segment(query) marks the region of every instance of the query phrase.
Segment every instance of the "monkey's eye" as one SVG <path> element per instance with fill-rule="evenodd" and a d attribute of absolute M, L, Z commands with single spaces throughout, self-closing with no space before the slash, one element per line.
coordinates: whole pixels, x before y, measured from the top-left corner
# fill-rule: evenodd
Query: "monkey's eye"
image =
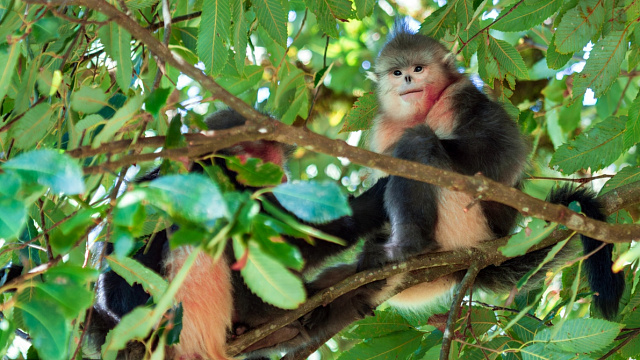
<path fill-rule="evenodd" d="M 422 72 L 423 68 L 422 66 L 417 66 L 414 68 L 414 72 Z"/>
<path fill-rule="evenodd" d="M 403 73 L 399 70 L 395 70 L 394 72 L 393 70 L 393 75 L 396 76 L 401 76 L 402 74 Z"/>

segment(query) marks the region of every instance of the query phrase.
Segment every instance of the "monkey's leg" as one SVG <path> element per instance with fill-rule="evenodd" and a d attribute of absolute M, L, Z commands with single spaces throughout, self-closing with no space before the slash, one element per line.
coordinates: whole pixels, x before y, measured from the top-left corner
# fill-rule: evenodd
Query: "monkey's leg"
<path fill-rule="evenodd" d="M 389 261 L 399 261 L 416 254 L 436 250 L 439 246 L 435 239 L 435 231 L 438 218 L 439 195 L 440 189 L 433 185 L 397 176 L 391 176 L 384 195 L 385 207 L 391 221 L 391 235 L 385 247 Z M 397 144 L 393 152 L 394 157 L 442 168 L 450 169 L 450 159 L 435 133 L 427 125 L 420 125 L 413 128 L 407 129 Z"/>

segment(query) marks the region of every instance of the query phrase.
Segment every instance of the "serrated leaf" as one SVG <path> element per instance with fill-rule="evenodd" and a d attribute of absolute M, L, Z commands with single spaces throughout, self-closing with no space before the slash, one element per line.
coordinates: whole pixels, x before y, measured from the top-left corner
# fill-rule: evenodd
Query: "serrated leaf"
<path fill-rule="evenodd" d="M 203 62 L 208 73 L 212 75 L 217 75 L 223 70 L 227 62 L 228 54 L 228 46 L 224 45 L 229 43 L 229 31 L 231 27 L 230 0 L 212 0 L 203 2 L 201 20 L 201 25 L 198 33 L 197 52 L 200 59 Z"/>
<path fill-rule="evenodd" d="M 57 306 L 51 302 L 38 299 L 33 299 L 25 303 L 20 301 L 16 304 L 16 308 L 19 308 L 28 332 L 31 338 L 33 346 L 37 349 L 40 356 L 45 360 L 56 360 L 68 359 L 68 344 L 71 331 L 69 324 Z"/>
<path fill-rule="evenodd" d="M 639 92 L 629 108 L 628 115 L 628 119 L 626 123 L 626 131 L 624 137 L 624 147 L 629 148 L 634 145 L 640 142 L 640 92 Z"/>
<path fill-rule="evenodd" d="M 243 184 L 256 187 L 261 187 L 280 184 L 284 176 L 283 170 L 276 164 L 269 162 L 264 162 L 260 159 L 254 158 L 245 159 L 244 161 L 236 157 L 229 157 L 225 159 L 228 169 L 237 173 L 238 173 L 237 180 Z"/>
<path fill-rule="evenodd" d="M 3 169 L 12 169 L 22 176 L 23 180 L 50 187 L 54 192 L 69 195 L 82 194 L 85 190 L 82 168 L 78 164 L 76 160 L 68 156 L 49 149 L 42 149 L 28 152 L 19 155 L 3 164 Z"/>
<path fill-rule="evenodd" d="M 519 3 L 502 11 L 502 13 L 506 13 L 507 15 L 498 20 L 492 25 L 492 29 L 508 32 L 526 31 L 541 23 L 548 18 L 555 14 L 562 4 L 564 0 L 525 0 L 524 3 Z M 517 7 L 513 9 L 516 5 Z"/>
<path fill-rule="evenodd" d="M 25 149 L 33 147 L 37 142 L 42 140 L 51 129 L 55 123 L 56 119 L 52 116 L 56 109 L 46 102 L 37 105 L 27 111 L 23 117 L 13 124 L 9 133 L 14 140 L 14 145 L 21 149 Z"/>
<path fill-rule="evenodd" d="M 375 7 L 376 1 L 374 0 L 354 0 L 356 11 L 357 17 L 361 20 L 368 16 L 372 14 Z"/>
<path fill-rule="evenodd" d="M 10 45 L 6 44 L 0 45 L 0 64 L 5 64 L 0 73 L 0 101 L 2 101 L 8 90 L 10 86 L 11 80 L 15 73 L 15 67 L 20 54 L 20 46 L 21 42 L 16 42 Z"/>
<path fill-rule="evenodd" d="M 457 2 L 456 9 L 457 20 L 460 25 L 459 36 L 462 42 L 466 43 L 466 45 L 463 49 L 465 59 L 470 58 L 477 49 L 478 41 L 473 41 L 470 43 L 467 42 L 479 31 L 479 22 L 477 18 L 474 18 L 473 0 L 464 0 Z"/>
<path fill-rule="evenodd" d="M 573 56 L 573 52 L 569 52 L 568 54 L 562 54 L 557 51 L 555 43 L 556 42 L 555 38 L 555 34 L 554 34 L 549 44 L 547 51 L 546 58 L 547 66 L 551 69 L 557 70 L 563 67 Z"/>
<path fill-rule="evenodd" d="M 71 319 L 75 318 L 80 312 L 84 312 L 92 303 L 94 298 L 94 294 L 88 287 L 88 283 L 97 279 L 98 271 L 94 269 L 66 264 L 62 264 L 51 269 L 45 273 L 45 282 L 35 284 L 36 291 L 41 291 L 39 297 L 44 298 L 48 298 L 54 302 L 66 318 Z"/>
<path fill-rule="evenodd" d="M 306 119 L 309 105 L 309 99 L 308 92 L 304 78 L 304 73 L 300 70 L 296 68 L 283 68 L 280 75 L 281 80 L 274 95 L 274 103 L 277 110 L 285 109 L 284 113 L 281 113 L 280 118 L 282 122 L 289 125 L 293 123 L 298 115 Z"/>
<path fill-rule="evenodd" d="M 503 75 L 499 72 L 498 65 L 487 44 L 486 41 L 480 41 L 478 48 L 478 72 L 482 80 L 489 86 L 493 88 L 494 84 L 494 79 L 502 79 Z"/>
<path fill-rule="evenodd" d="M 583 0 L 578 3 L 577 6 L 567 11 L 562 18 L 556 30 L 556 47 L 559 52 L 564 54 L 579 51 L 589 42 L 600 29 L 604 21 L 604 12 L 603 1 L 597 0 Z"/>
<path fill-rule="evenodd" d="M 92 143 L 92 148 L 98 148 L 104 143 L 111 141 L 112 137 L 129 121 L 134 118 L 135 113 L 140 110 L 143 100 L 143 96 L 137 95 L 128 100 L 124 106 L 118 109 L 112 117 L 108 120 L 106 125 L 102 129 L 95 137 Z"/>
<path fill-rule="evenodd" d="M 552 157 L 550 164 L 551 167 L 565 174 L 571 174 L 581 169 L 591 168 L 592 171 L 597 171 L 613 163 L 622 153 L 624 149 L 623 138 L 626 117 L 611 117 L 595 125 L 592 129 L 577 136 L 575 140 L 558 148 Z"/>
<path fill-rule="evenodd" d="M 158 320 L 151 309 L 147 307 L 136 307 L 122 318 L 116 327 L 107 334 L 105 342 L 102 346 L 103 359 L 108 360 L 115 360 L 118 350 L 124 348 L 129 340 L 136 338 L 145 338 L 151 328 L 155 325 Z"/>
<path fill-rule="evenodd" d="M 387 336 L 375 338 L 370 341 L 361 342 L 342 354 L 339 359 L 363 359 L 374 360 L 417 359 L 413 354 L 419 350 L 424 333 L 413 329 L 394 333 Z"/>
<path fill-rule="evenodd" d="M 320 1 L 325 2 L 329 10 L 333 16 L 338 20 L 342 21 L 346 21 L 351 17 L 352 2 L 349 0 L 322 0 Z"/>
<path fill-rule="evenodd" d="M 286 46 L 287 36 L 287 13 L 281 1 L 279 0 L 265 0 L 253 2 L 254 9 L 259 23 L 265 29 L 267 33 L 274 41 L 282 46 Z"/>
<path fill-rule="evenodd" d="M 529 248 L 543 240 L 551 234 L 556 228 L 557 224 L 553 223 L 549 224 L 544 220 L 533 218 L 531 222 L 528 223 L 526 228 L 511 237 L 506 245 L 499 248 L 503 255 L 510 257 L 524 255 Z"/>
<path fill-rule="evenodd" d="M 117 63 L 116 74 L 116 81 L 121 90 L 126 94 L 131 84 L 132 80 L 133 65 L 131 58 L 131 34 L 112 21 L 108 21 L 106 25 L 99 29 L 100 40 L 103 44 L 108 55 Z"/>
<path fill-rule="evenodd" d="M 640 181 L 640 166 L 627 166 L 621 170 L 612 178 L 605 184 L 600 193 L 602 195 L 615 189 L 622 186 L 639 181 Z"/>
<path fill-rule="evenodd" d="M 137 283 L 141 285 L 144 289 L 147 292 L 156 299 L 159 299 L 166 290 L 168 285 L 167 281 L 150 269 L 133 259 L 128 257 L 116 258 L 112 256 L 107 256 L 106 259 L 111 269 L 123 278 L 132 286 Z"/>
<path fill-rule="evenodd" d="M 160 0 L 125 0 L 125 3 L 129 9 L 133 11 L 138 10 L 146 9 L 155 4 Z"/>
<path fill-rule="evenodd" d="M 451 1 L 444 6 L 440 8 L 427 17 L 420 27 L 419 33 L 423 34 L 436 39 L 443 38 L 445 35 L 447 30 L 453 28 L 457 22 L 457 18 L 455 12 L 455 1 Z"/>
<path fill-rule="evenodd" d="M 370 129 L 373 123 L 373 121 L 378 111 L 378 105 L 376 95 L 372 93 L 367 93 L 357 99 L 353 106 L 347 114 L 342 128 L 339 132 L 347 132 Z"/>
<path fill-rule="evenodd" d="M 504 69 L 501 73 L 508 72 L 520 79 L 529 79 L 527 67 L 522 57 L 514 47 L 505 41 L 497 39 L 489 35 L 489 48 L 498 64 L 499 68 Z"/>
<path fill-rule="evenodd" d="M 599 97 L 606 93 L 607 91 L 616 80 L 620 72 L 620 68 L 626 54 L 628 47 L 628 43 L 624 31 L 614 31 L 596 43 L 588 59 L 584 68 L 580 73 L 575 75 L 574 81 L 573 98 L 575 99 L 581 97 L 585 93 L 587 88 L 591 88 L 594 92 L 595 97 Z"/>
<path fill-rule="evenodd" d="M 295 309 L 306 300 L 306 294 L 301 280 L 286 269 L 283 265 L 266 255 L 255 242 L 249 242 L 248 249 L 248 256 L 246 264 L 240 271 L 246 283 L 251 290 L 266 302 L 275 306 L 285 309 Z M 239 259 L 245 254 L 245 248 L 239 242 L 234 239 L 234 250 L 236 258 Z"/>
<path fill-rule="evenodd" d="M 611 322 L 601 319 L 584 318 L 580 319 L 569 319 L 564 322 L 560 329 L 556 329 L 546 328 L 536 334 L 535 341 L 546 342 L 548 348 L 555 350 L 573 353 L 587 353 L 601 350 L 606 347 L 616 338 L 623 326 L 624 325 Z"/>
<path fill-rule="evenodd" d="M 340 190 L 337 184 L 330 182 L 323 183 L 311 182 L 299 182 L 295 183 L 288 183 L 279 185 L 271 190 L 283 207 L 294 214 L 302 220 L 315 223 L 324 223 L 344 216 L 351 215 L 351 210 L 348 204 L 347 198 Z"/>
<path fill-rule="evenodd" d="M 100 88 L 95 88 L 88 86 L 82 86 L 81 88 L 73 92 L 71 98 L 71 106 L 73 110 L 87 114 L 92 114 L 98 112 L 104 107 L 109 105 L 107 97 L 108 95 Z"/>
<path fill-rule="evenodd" d="M 234 20 L 232 26 L 232 41 L 235 53 L 234 59 L 236 67 L 240 73 L 244 72 L 245 63 L 248 40 L 249 23 L 246 15 L 244 11 L 244 0 L 231 0 L 232 17 Z"/>
<path fill-rule="evenodd" d="M 248 65 L 244 66 L 244 72 L 242 76 L 238 74 L 231 74 L 236 71 L 231 69 L 231 65 L 228 64 L 223 73 L 217 80 L 220 86 L 221 86 L 234 95 L 238 95 L 252 88 L 259 83 L 262 78 L 264 71 L 264 67 L 253 65 Z"/>

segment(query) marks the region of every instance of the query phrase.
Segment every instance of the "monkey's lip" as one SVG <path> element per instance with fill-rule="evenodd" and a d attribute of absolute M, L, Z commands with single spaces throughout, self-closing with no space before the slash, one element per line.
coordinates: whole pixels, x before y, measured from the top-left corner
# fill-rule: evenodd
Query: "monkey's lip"
<path fill-rule="evenodd" d="M 400 94 L 400 97 L 405 101 L 414 101 L 420 99 L 424 90 L 422 89 L 413 89 Z"/>

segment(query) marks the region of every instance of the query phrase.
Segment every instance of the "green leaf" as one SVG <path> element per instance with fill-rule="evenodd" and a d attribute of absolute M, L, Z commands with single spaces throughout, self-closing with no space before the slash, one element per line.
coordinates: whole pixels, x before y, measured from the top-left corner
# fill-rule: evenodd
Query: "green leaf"
<path fill-rule="evenodd" d="M 166 212 L 175 219 L 184 219 L 190 222 L 203 223 L 211 222 L 228 214 L 227 206 L 217 185 L 208 178 L 199 174 L 186 174 L 184 175 L 170 175 L 161 177 L 148 183 L 148 189 L 153 191 L 147 195 L 147 201 Z M 136 192 L 130 192 L 123 195 L 126 196 Z"/>
<path fill-rule="evenodd" d="M 125 0 L 125 3 L 129 9 L 133 11 L 145 9 L 159 2 L 159 0 Z"/>
<path fill-rule="evenodd" d="M 10 198 L 0 197 L 0 238 L 9 239 L 13 239 L 18 237 L 23 229 L 27 219 L 27 209 L 24 203 Z M 0 177 L 0 181 L 2 181 L 3 177 Z"/>
<path fill-rule="evenodd" d="M 63 20 L 57 17 L 49 16 L 40 19 L 35 22 L 32 26 L 31 31 L 31 35 L 34 41 L 34 44 L 43 44 L 51 41 L 56 39 L 60 37 L 59 30 L 62 25 Z"/>
<path fill-rule="evenodd" d="M 118 109 L 114 115 L 109 119 L 104 127 L 95 137 L 92 143 L 92 148 L 98 148 L 104 143 L 108 143 L 119 130 L 129 121 L 134 118 L 134 114 L 140 110 L 143 100 L 143 96 L 136 95 L 128 100 L 124 106 Z"/>
<path fill-rule="evenodd" d="M 520 79 L 529 79 L 527 68 L 522 57 L 514 47 L 505 41 L 497 39 L 489 35 L 489 48 L 495 59 L 499 67 L 505 69 L 499 73 L 509 72 Z"/>
<path fill-rule="evenodd" d="M 304 73 L 300 70 L 296 68 L 291 68 L 288 72 L 281 72 L 286 75 L 282 76 L 275 95 L 275 103 L 278 109 L 287 109 L 280 117 L 281 122 L 289 125 L 293 124 L 298 115 L 306 119 L 309 106 L 309 95 L 304 78 Z"/>
<path fill-rule="evenodd" d="M 284 176 L 283 170 L 276 164 L 269 162 L 264 162 L 260 159 L 254 158 L 242 159 L 242 160 L 236 157 L 226 157 L 225 159 L 228 169 L 237 173 L 238 175 L 236 179 L 241 183 L 249 186 L 260 187 L 281 184 Z"/>
<path fill-rule="evenodd" d="M 457 23 L 457 17 L 455 11 L 455 1 L 450 1 L 444 6 L 435 11 L 428 17 L 425 20 L 421 25 L 419 32 L 420 33 L 436 39 L 442 38 L 446 35 L 446 31 L 455 27 Z"/>
<path fill-rule="evenodd" d="M 507 15 L 497 21 L 492 25 L 492 29 L 508 32 L 526 31 L 541 23 L 548 18 L 555 14 L 562 4 L 564 0 L 525 0 L 522 4 L 518 3 L 515 5 L 503 10 L 501 14 L 506 13 Z M 515 10 L 511 10 L 516 6 Z"/>
<path fill-rule="evenodd" d="M 94 269 L 81 267 L 68 264 L 63 264 L 48 270 L 45 274 L 46 281 L 35 285 L 38 291 L 43 293 L 38 297 L 52 299 L 67 319 L 74 319 L 79 313 L 83 312 L 90 307 L 94 299 L 94 294 L 88 287 L 89 282 L 97 280 L 98 271 Z"/>
<path fill-rule="evenodd" d="M 152 327 L 156 324 L 158 320 L 151 309 L 147 307 L 136 307 L 133 311 L 123 316 L 117 326 L 107 334 L 105 342 L 102 347 L 103 360 L 115 360 L 118 350 L 124 348 L 129 340 L 136 338 L 142 339 L 146 337 Z"/>
<path fill-rule="evenodd" d="M 592 129 L 577 136 L 575 140 L 558 148 L 550 162 L 550 167 L 565 174 L 572 174 L 579 170 L 589 168 L 593 171 L 599 170 L 609 165 L 619 158 L 624 149 L 623 138 L 626 117 L 609 117 L 609 118 L 595 125 Z"/>
<path fill-rule="evenodd" d="M 396 332 L 384 337 L 378 337 L 369 341 L 365 341 L 356 345 L 348 351 L 343 353 L 338 359 L 362 359 L 375 360 L 416 359 L 413 354 L 419 351 L 424 333 L 413 329 L 400 332 Z"/>
<path fill-rule="evenodd" d="M 259 23 L 266 31 L 269 36 L 277 43 L 284 47 L 287 42 L 287 12 L 284 7 L 282 2 L 279 0 L 265 0 L 261 1 L 257 1 L 253 2 L 254 9 Z"/>
<path fill-rule="evenodd" d="M 16 305 L 20 312 L 32 341 L 33 346 L 37 349 L 42 359 L 49 360 L 68 359 L 69 339 L 71 332 L 70 326 L 61 312 L 61 309 L 53 303 L 38 299 L 34 299 L 27 302 L 19 301 Z"/>
<path fill-rule="evenodd" d="M 108 95 L 101 89 L 88 86 L 82 86 L 78 90 L 73 92 L 71 98 L 71 106 L 73 110 L 87 114 L 92 114 L 98 112 L 105 106 L 109 106 L 107 97 Z"/>
<path fill-rule="evenodd" d="M 640 92 L 639 92 L 629 108 L 628 113 L 628 119 L 626 123 L 626 131 L 624 137 L 624 147 L 629 148 L 634 145 L 640 142 Z"/>
<path fill-rule="evenodd" d="M 9 134 L 15 141 L 14 145 L 21 149 L 27 149 L 32 147 L 37 143 L 42 140 L 51 129 L 56 122 L 56 118 L 52 116 L 56 108 L 45 102 L 46 103 L 41 103 L 29 109 L 22 118 L 19 119 L 11 128 Z"/>
<path fill-rule="evenodd" d="M 304 302 L 306 298 L 305 291 L 301 280 L 294 275 L 281 264 L 265 254 L 255 242 L 249 242 L 248 249 L 248 256 L 246 264 L 240 271 L 246 283 L 251 290 L 253 292 L 266 302 L 275 306 L 285 309 L 294 309 Z M 234 238 L 234 250 L 236 258 L 239 259 L 245 254 L 245 247 Z"/>
<path fill-rule="evenodd" d="M 617 78 L 620 72 L 620 68 L 628 48 L 625 32 L 621 31 L 614 31 L 596 43 L 584 68 L 580 73 L 575 75 L 573 94 L 574 99 L 581 97 L 586 92 L 586 88 L 590 88 L 594 91 L 595 97 L 601 97 L 611 86 Z"/>
<path fill-rule="evenodd" d="M 207 71 L 212 75 L 217 75 L 223 70 L 226 64 L 228 55 L 229 33 L 231 26 L 231 6 L 229 0 L 212 0 L 203 2 L 201 20 L 201 24 L 198 34 L 197 52 L 200 59 L 204 64 Z"/>
<path fill-rule="evenodd" d="M 160 111 L 166 104 L 167 100 L 169 96 L 173 90 L 172 88 L 158 88 L 153 91 L 144 101 L 146 111 L 157 117 Z"/>
<path fill-rule="evenodd" d="M 351 215 L 351 210 L 348 203 L 347 197 L 341 192 L 339 186 L 332 182 L 323 183 L 311 182 L 298 182 L 296 183 L 288 183 L 277 186 L 272 191 L 282 206 L 294 214 L 302 220 L 315 223 L 324 223 L 344 216 Z"/>
<path fill-rule="evenodd" d="M 106 259 L 111 269 L 123 278 L 132 286 L 137 283 L 141 285 L 144 289 L 147 292 L 156 299 L 159 299 L 166 290 L 168 285 L 166 280 L 156 273 L 135 260 L 127 257 L 117 258 L 111 256 L 107 256 Z"/>
<path fill-rule="evenodd" d="M 584 0 L 579 2 L 577 6 L 565 13 L 556 30 L 555 36 L 556 38 L 556 48 L 560 53 L 565 54 L 580 51 L 599 31 L 604 21 L 604 2 L 599 0 Z"/>
<path fill-rule="evenodd" d="M 398 332 L 402 332 L 414 329 L 404 318 L 394 311 L 387 310 L 385 311 L 376 311 L 374 317 L 369 317 L 357 322 L 357 326 L 344 334 L 345 337 L 353 339 L 367 339 L 383 337 L 391 333 Z"/>
<path fill-rule="evenodd" d="M 177 114 L 171 119 L 167 133 L 165 137 L 165 148 L 169 149 L 176 148 L 180 148 L 188 145 L 185 138 L 181 131 L 182 124 L 181 115 Z"/>
<path fill-rule="evenodd" d="M 367 93 L 357 99 L 353 106 L 347 114 L 342 128 L 339 132 L 348 132 L 362 130 L 367 130 L 371 128 L 374 119 L 378 111 L 378 105 L 376 95 L 372 93 Z"/>
<path fill-rule="evenodd" d="M 121 90 L 126 94 L 132 82 L 133 68 L 131 57 L 131 34 L 113 21 L 108 21 L 106 25 L 99 30 L 100 39 L 104 45 L 105 50 L 110 57 L 117 63 L 116 74 L 116 81 Z"/>
<path fill-rule="evenodd" d="M 234 20 L 232 26 L 232 41 L 235 53 L 235 63 L 236 67 L 240 73 L 244 73 L 247 46 L 248 42 L 249 22 L 247 18 L 247 15 L 244 10 L 244 0 L 231 0 L 232 17 Z"/>
<path fill-rule="evenodd" d="M 520 319 L 511 327 L 511 331 L 517 336 L 517 340 L 519 340 L 523 343 L 532 342 L 537 332 L 544 324 L 537 320 L 525 316 Z"/>
<path fill-rule="evenodd" d="M 600 319 L 585 318 L 579 319 L 569 319 L 564 322 L 560 329 L 552 328 L 546 328 L 536 334 L 535 341 L 543 342 L 547 343 L 547 348 L 554 350 L 575 353 L 588 353 L 601 350 L 606 347 L 616 338 L 623 326 L 622 324 L 615 323 Z"/>
<path fill-rule="evenodd" d="M 234 95 L 238 95 L 256 86 L 262 78 L 265 69 L 261 66 L 251 65 L 244 66 L 244 72 L 241 77 L 229 63 L 222 74 L 217 80 L 220 86 L 221 86 Z"/>
<path fill-rule="evenodd" d="M 605 184 L 600 193 L 602 195 L 624 185 L 630 184 L 635 182 L 640 181 L 640 166 L 627 166 L 621 170 L 612 178 Z"/>
<path fill-rule="evenodd" d="M 546 59 L 547 65 L 550 69 L 554 69 L 556 70 L 561 68 L 569 62 L 573 56 L 573 52 L 566 54 L 562 54 L 557 51 L 555 43 L 556 43 L 555 37 L 556 35 L 554 34 L 549 44 L 547 51 L 547 55 Z"/>
<path fill-rule="evenodd" d="M 284 265 L 297 271 L 301 271 L 304 267 L 304 260 L 299 250 L 295 247 L 284 240 L 281 233 L 269 226 L 278 221 L 264 214 L 256 214 L 252 225 L 251 232 L 252 239 L 256 241 L 260 244 L 262 250 L 270 256 Z"/>
<path fill-rule="evenodd" d="M 478 72 L 481 78 L 488 86 L 493 87 L 494 85 L 494 79 L 502 79 L 503 75 L 499 70 L 498 65 L 495 59 L 493 54 L 492 54 L 486 41 L 480 41 L 479 43 L 477 55 L 478 59 Z"/>
<path fill-rule="evenodd" d="M 354 0 L 355 5 L 356 9 L 356 12 L 358 19 L 362 20 L 366 17 L 370 16 L 372 14 L 375 7 L 376 1 L 372 0 Z"/>
<path fill-rule="evenodd" d="M 2 101 L 6 94 L 10 86 L 11 80 L 15 73 L 15 69 L 20 53 L 20 48 L 21 42 L 16 42 L 11 45 L 5 44 L 0 45 L 0 64 L 5 64 L 0 71 L 0 101 Z"/>
<path fill-rule="evenodd" d="M 480 29 L 479 26 L 479 21 L 477 17 L 474 17 L 475 13 L 472 0 L 465 0 L 457 2 L 456 9 L 457 20 L 460 25 L 458 36 L 460 37 L 461 42 L 466 44 L 463 49 L 463 55 L 467 65 L 470 58 L 477 50 L 479 44 L 479 40 L 475 39 L 469 43 L 470 39 L 477 34 Z"/>
<path fill-rule="evenodd" d="M 555 229 L 557 225 L 556 223 L 547 224 L 544 220 L 533 218 L 531 222 L 528 223 L 526 228 L 511 237 L 506 245 L 499 248 L 503 255 L 510 257 L 524 255 L 529 248 L 537 244 L 551 234 Z"/>
<path fill-rule="evenodd" d="M 85 190 L 84 182 L 82 178 L 83 174 L 81 167 L 77 163 L 77 161 L 68 156 L 49 149 L 41 149 L 23 153 L 8 161 L 3 166 L 4 169 L 13 169 L 28 182 L 35 183 L 49 187 L 56 193 L 64 193 L 68 195 L 82 194 Z"/>
<path fill-rule="evenodd" d="M 310 10 L 316 15 L 318 25 L 323 32 L 329 36 L 335 38 L 339 37 L 336 23 L 336 19 L 344 21 L 351 17 L 351 2 L 348 0 L 305 0 L 305 3 Z"/>

